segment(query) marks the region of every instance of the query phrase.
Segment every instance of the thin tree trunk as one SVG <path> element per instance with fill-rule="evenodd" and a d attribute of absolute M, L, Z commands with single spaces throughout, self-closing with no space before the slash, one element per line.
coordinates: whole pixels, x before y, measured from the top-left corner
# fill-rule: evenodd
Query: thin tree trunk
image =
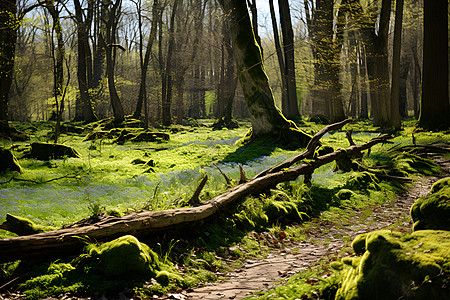
<path fill-rule="evenodd" d="M 142 105 L 146 96 L 146 91 L 145 89 L 146 85 L 147 71 L 150 60 L 151 52 L 152 47 L 157 34 L 157 26 L 162 18 L 163 9 L 159 7 L 158 0 L 154 0 L 152 8 L 152 18 L 150 34 L 148 39 L 147 46 L 144 59 L 141 58 L 141 79 L 139 93 L 136 108 L 133 114 L 133 118 L 139 119 L 141 114 L 142 109 Z M 141 24 L 139 28 L 141 41 L 143 35 L 142 31 Z M 139 22 L 141 22 L 140 10 L 139 12 Z M 148 121 L 146 117 L 146 126 L 148 126 Z M 142 41 L 140 50 L 142 53 Z"/>
<path fill-rule="evenodd" d="M 117 123 L 121 123 L 125 120 L 124 111 L 123 107 L 115 87 L 115 78 L 114 65 L 115 61 L 113 57 L 115 50 L 117 46 L 115 42 L 116 31 L 118 22 L 118 18 L 120 11 L 122 0 L 117 0 L 113 5 L 109 0 L 108 6 L 112 5 L 111 6 L 108 13 L 108 20 L 106 26 L 106 68 L 108 80 L 108 85 L 110 96 L 110 98 L 114 116 L 114 121 Z"/>
<path fill-rule="evenodd" d="M 175 1 L 173 5 L 172 10 L 170 21 L 169 37 L 167 55 L 166 60 L 166 64 L 164 72 L 163 80 L 165 81 L 165 87 L 162 92 L 162 124 L 166 126 L 171 125 L 171 115 L 172 81 L 172 61 L 174 42 L 175 18 L 177 7 L 179 1 Z"/>
<path fill-rule="evenodd" d="M 281 27 L 282 31 L 283 43 L 283 47 L 284 61 L 285 67 L 284 69 L 286 78 L 288 101 L 287 105 L 288 107 L 286 117 L 291 118 L 296 118 L 300 117 L 298 106 L 297 95 L 295 68 L 294 43 L 294 36 L 292 26 L 291 16 L 290 11 L 289 4 L 288 0 L 278 0 L 280 20 Z"/>
<path fill-rule="evenodd" d="M 400 67 L 402 36 L 401 38 L 402 30 L 403 8 L 403 0 L 396 0 L 395 24 L 394 31 L 393 59 L 392 66 L 392 82 L 391 86 L 390 117 L 390 125 L 396 130 L 401 130 L 400 107 L 399 93 L 400 85 Z"/>

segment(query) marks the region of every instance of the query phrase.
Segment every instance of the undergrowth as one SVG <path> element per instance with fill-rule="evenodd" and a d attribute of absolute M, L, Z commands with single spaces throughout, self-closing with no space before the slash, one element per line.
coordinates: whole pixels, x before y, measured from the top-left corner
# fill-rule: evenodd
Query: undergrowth
<path fill-rule="evenodd" d="M 226 190 L 225 180 L 212 163 L 216 164 L 220 170 L 236 181 L 239 177 L 237 162 L 241 164 L 249 178 L 299 152 L 280 149 L 276 145 L 256 143 L 238 149 L 233 143 L 249 129 L 245 126 L 239 129 L 214 131 L 205 127 L 198 127 L 171 134 L 171 140 L 165 144 L 137 143 L 114 144 L 110 141 L 82 142 L 83 136 L 63 135 L 62 140 L 79 151 L 83 157 L 44 162 L 25 157 L 26 143 L 19 143 L 14 148 L 25 173 L 13 175 L 21 179 L 46 180 L 77 172 L 78 176 L 40 184 L 23 181 L 12 181 L 1 186 L 0 199 L 3 205 L 0 209 L 0 220 L 9 212 L 27 218 L 38 224 L 61 226 L 104 211 L 113 211 L 119 215 L 143 209 L 160 210 L 184 205 L 196 188 L 196 184 L 206 174 L 209 180 L 199 199 L 207 200 Z M 62 294 L 89 295 L 95 293 L 102 295 L 126 293 L 144 298 L 160 293 L 193 287 L 202 282 L 217 280 L 222 272 L 236 268 L 247 258 L 264 256 L 282 232 L 282 238 L 297 240 L 305 239 L 301 224 L 312 217 L 318 217 L 331 222 L 349 222 L 353 211 L 366 211 L 370 215 L 370 207 L 385 203 L 405 187 L 395 182 L 382 181 L 369 172 L 335 172 L 333 163 L 318 168 L 313 174 L 311 184 L 306 184 L 302 178 L 278 185 L 275 189 L 243 199 L 230 211 L 224 212 L 214 219 L 208 219 L 192 226 L 187 230 L 177 230 L 143 240 L 162 261 L 170 266 L 171 280 L 156 281 L 156 275 L 137 280 L 132 278 L 126 280 L 104 279 L 86 259 L 82 263 L 74 257 L 35 265 L 19 262 L 2 265 L 0 280 L 4 280 L 27 273 L 30 279 L 17 288 L 32 298 L 54 297 Z M 393 145 L 376 145 L 370 154 L 363 157 L 361 163 L 370 166 L 384 165 L 389 168 L 389 175 L 404 176 L 418 176 L 436 173 L 440 170 L 433 162 L 407 153 L 399 154 L 387 151 Z M 321 268 L 296 275 L 286 285 L 263 295 L 261 299 L 293 299 L 290 295 L 332 294 L 338 279 L 331 277 L 331 270 Z M 335 149 L 348 147 L 344 132 L 331 132 L 322 139 L 322 143 Z M 354 132 L 360 131 L 353 138 L 358 145 L 378 134 L 366 124 L 352 125 Z M 34 132 L 34 139 L 44 141 L 50 129 L 46 123 L 34 124 L 41 129 Z M 394 139 L 395 144 L 410 143 L 408 128 Z M 307 122 L 304 131 L 313 134 L 321 127 Z M 428 140 L 428 133 L 416 133 L 416 140 Z M 0 180 L 9 180 L 11 173 L 0 174 Z M 0 238 L 12 236 L 9 232 L 0 231 Z M 3 141 L 4 146 L 11 147 L 8 141 Z"/>

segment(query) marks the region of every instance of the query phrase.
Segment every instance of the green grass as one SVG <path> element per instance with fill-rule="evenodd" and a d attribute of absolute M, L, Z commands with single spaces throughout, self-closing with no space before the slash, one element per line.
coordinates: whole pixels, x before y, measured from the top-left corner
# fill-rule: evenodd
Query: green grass
<path fill-rule="evenodd" d="M 8 213 L 27 218 L 40 225 L 52 225 L 57 227 L 74 222 L 104 210 L 116 210 L 123 213 L 139 210 L 146 206 L 154 211 L 182 205 L 180 199 L 189 199 L 201 178 L 206 174 L 209 179 L 201 195 L 201 200 L 207 200 L 226 190 L 225 180 L 212 163 L 216 163 L 225 174 L 236 181 L 239 177 L 238 163 L 242 165 L 249 178 L 270 167 L 298 153 L 301 149 L 295 151 L 282 149 L 273 144 L 258 142 L 242 147 L 237 147 L 233 144 L 247 132 L 250 123 L 244 122 L 240 129 L 213 131 L 207 127 L 184 127 L 176 133 L 170 133 L 169 129 L 159 129 L 170 134 L 170 141 L 163 143 L 127 143 L 118 145 L 107 139 L 100 141 L 83 141 L 84 136 L 70 134 L 61 136 L 60 142 L 75 148 L 80 152 L 82 158 L 71 158 L 44 162 L 24 157 L 23 153 L 28 143 L 15 143 L 13 150 L 24 170 L 23 174 L 0 173 L 0 181 L 6 181 L 13 175 L 18 178 L 40 182 L 55 178 L 76 174 L 76 178 L 65 178 L 46 183 L 37 184 L 32 182 L 16 181 L 0 185 L 0 223 Z M 168 258 L 185 267 L 185 272 L 194 276 L 189 286 L 218 278 L 213 274 L 217 270 L 226 270 L 234 267 L 247 257 L 262 257 L 270 247 L 251 236 L 253 232 L 279 232 L 283 230 L 292 240 L 305 240 L 305 231 L 303 226 L 289 226 L 293 222 L 299 223 L 314 215 L 326 220 L 343 224 L 351 222 L 351 218 L 356 211 L 362 211 L 369 216 L 371 206 L 381 204 L 393 197 L 400 187 L 394 184 L 364 178 L 359 172 L 335 172 L 333 163 L 316 169 L 312 177 L 312 184 L 305 184 L 302 176 L 294 181 L 278 185 L 278 191 L 261 197 L 250 197 L 239 202 L 229 216 L 194 226 L 182 236 L 164 236 L 152 240 L 151 248 L 162 257 L 169 253 Z M 402 174 L 421 173 L 431 167 L 424 162 L 410 157 L 394 160 L 387 154 L 392 144 L 374 146 L 370 156 L 363 156 L 363 163 L 368 165 L 385 164 L 393 167 L 404 166 L 397 170 Z M 16 124 L 16 126 L 30 134 L 33 141 L 46 141 L 52 126 L 48 123 L 33 123 L 37 130 L 29 124 Z M 354 131 L 353 140 L 359 145 L 378 134 L 366 123 L 350 124 Z M 349 147 L 344 132 L 331 132 L 321 140 L 323 144 L 331 146 L 335 149 Z M 416 140 L 422 142 L 430 140 L 448 139 L 449 135 L 416 132 Z M 411 143 L 412 128 L 408 127 L 393 140 L 396 144 Z M 136 294 L 147 296 L 154 292 L 162 292 L 154 287 L 138 285 Z M 307 122 L 302 128 L 307 133 L 314 134 L 324 126 Z M 152 167 L 131 163 L 137 159 L 152 162 Z M 7 148 L 13 146 L 10 141 L 2 140 L 0 144 Z M 294 284 L 300 284 L 306 275 L 300 274 Z M 0 230 L 0 238 L 9 237 L 10 233 Z M 210 123 L 210 119 L 199 123 Z"/>

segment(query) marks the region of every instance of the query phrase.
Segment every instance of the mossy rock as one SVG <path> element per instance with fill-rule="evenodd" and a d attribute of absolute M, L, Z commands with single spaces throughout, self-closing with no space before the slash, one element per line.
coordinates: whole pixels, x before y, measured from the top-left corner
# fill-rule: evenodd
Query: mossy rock
<path fill-rule="evenodd" d="M 213 125 L 213 130 L 220 130 L 225 128 L 230 129 L 240 128 L 239 127 L 239 123 L 235 120 L 230 118 L 226 118 L 224 117 L 215 121 Z"/>
<path fill-rule="evenodd" d="M 130 139 L 131 142 L 161 142 L 170 140 L 170 138 L 169 134 L 164 133 L 160 132 L 141 132 L 135 136 Z"/>
<path fill-rule="evenodd" d="M 450 299 L 450 291 L 447 286 L 450 275 L 450 267 L 449 263 L 450 257 L 450 232 L 430 230 L 414 232 L 406 235 L 396 232 L 392 232 L 385 230 L 381 230 L 368 233 L 357 238 L 353 244 L 358 249 L 366 249 L 362 256 L 343 259 L 343 282 L 336 295 L 336 300 L 347 299 L 362 299 L 367 300 L 382 299 Z M 359 247 L 361 243 L 365 243 L 364 247 Z"/>
<path fill-rule="evenodd" d="M 420 198 L 412 205 L 410 213 L 414 223 L 413 231 L 428 229 L 450 230 L 450 177 L 447 177 L 436 182 L 432 187 L 430 194 L 425 197 Z"/>
<path fill-rule="evenodd" d="M 159 275 L 161 285 L 168 282 L 161 277 L 178 278 L 175 270 L 170 263 L 163 263 L 159 258 L 157 254 L 150 249 L 146 244 L 142 243 L 132 235 L 127 235 L 103 244 L 99 246 L 93 245 L 88 246 L 88 252 L 91 257 L 96 258 L 99 268 L 107 278 L 143 278 L 147 276 L 155 278 Z M 169 275 L 165 276 L 160 275 L 163 271 Z"/>
<path fill-rule="evenodd" d="M 23 171 L 21 167 L 13 153 L 8 149 L 6 149 L 0 148 L 0 172 L 9 171 L 15 171 L 20 173 L 24 172 Z"/>
<path fill-rule="evenodd" d="M 98 259 L 99 266 L 104 275 L 111 278 L 117 278 L 122 277 L 133 278 L 147 276 L 155 277 L 160 272 L 164 270 L 171 273 L 173 268 L 169 265 L 161 262 L 157 254 L 150 249 L 147 245 L 138 241 L 138 239 L 131 235 L 127 235 L 103 244 L 99 246 L 92 246 L 88 247 L 89 255 Z"/>
<path fill-rule="evenodd" d="M 58 159 L 66 157 L 73 157 L 77 158 L 81 155 L 72 147 L 60 144 L 55 144 L 36 142 L 31 144 L 31 149 L 30 156 L 37 159 L 42 160 Z"/>
<path fill-rule="evenodd" d="M 368 189 L 379 190 L 379 181 L 374 174 L 367 172 L 358 172 L 353 175 L 353 176 L 349 178 L 345 186 L 351 189 L 363 190 Z"/>

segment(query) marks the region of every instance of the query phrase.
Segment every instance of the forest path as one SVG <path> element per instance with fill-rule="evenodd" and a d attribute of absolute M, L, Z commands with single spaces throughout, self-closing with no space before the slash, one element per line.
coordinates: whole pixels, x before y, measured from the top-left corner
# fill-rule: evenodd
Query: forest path
<path fill-rule="evenodd" d="M 305 241 L 296 242 L 284 240 L 278 244 L 281 248 L 270 252 L 266 259 L 258 260 L 247 260 L 244 266 L 232 273 L 227 274 L 228 280 L 209 284 L 196 288 L 189 292 L 167 295 L 165 299 L 241 299 L 249 296 L 258 291 L 267 291 L 296 273 L 304 271 L 309 267 L 319 262 L 321 258 L 330 256 L 334 258 L 346 256 L 350 253 L 345 249 L 358 234 L 385 228 L 400 231 L 410 231 L 412 227 L 412 222 L 409 214 L 411 205 L 419 198 L 428 194 L 433 183 L 440 178 L 450 176 L 450 159 L 438 159 L 437 162 L 443 167 L 445 172 L 439 177 L 432 176 L 420 178 L 406 191 L 400 194 L 393 200 L 387 202 L 382 205 L 370 208 L 371 214 L 367 211 L 357 211 L 350 222 L 338 224 L 317 219 L 308 222 Z"/>

